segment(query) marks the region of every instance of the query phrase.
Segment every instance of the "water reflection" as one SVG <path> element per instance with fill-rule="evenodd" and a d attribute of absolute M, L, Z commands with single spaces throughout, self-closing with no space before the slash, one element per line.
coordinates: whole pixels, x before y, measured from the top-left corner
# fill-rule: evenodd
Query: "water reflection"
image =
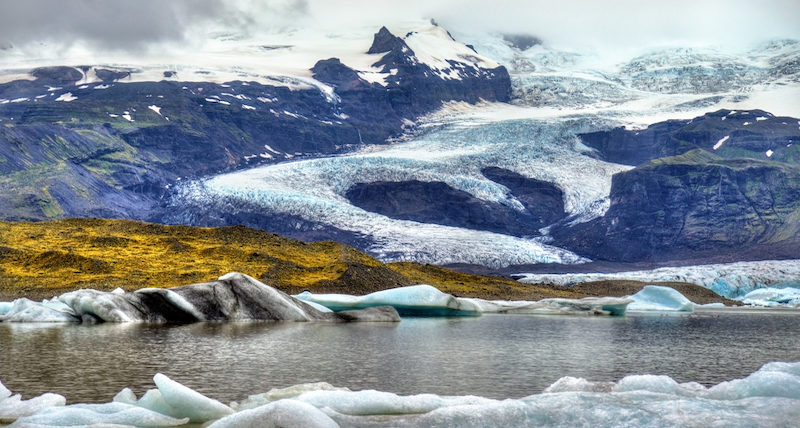
<path fill-rule="evenodd" d="M 201 392 L 224 401 L 239 400 L 251 394 L 305 382 L 323 381 L 356 389 L 377 389 L 407 394 L 426 392 L 448 395 L 472 394 L 491 397 L 521 397 L 539 392 L 560 377 L 570 375 L 596 380 L 616 380 L 628 374 L 666 374 L 680 381 L 696 380 L 708 384 L 745 376 L 769 361 L 800 361 L 800 339 L 792 333 L 800 328 L 800 316 L 795 313 L 721 313 L 712 315 L 607 318 L 603 317 L 491 316 L 460 319 L 405 319 L 399 324 L 249 323 L 205 323 L 185 325 L 110 324 L 84 325 L 0 324 L 0 379 L 10 389 L 29 396 L 51 391 L 65 395 L 70 402 L 107 401 L 125 386 L 140 394 L 152 386 L 152 376 L 159 371 Z"/>

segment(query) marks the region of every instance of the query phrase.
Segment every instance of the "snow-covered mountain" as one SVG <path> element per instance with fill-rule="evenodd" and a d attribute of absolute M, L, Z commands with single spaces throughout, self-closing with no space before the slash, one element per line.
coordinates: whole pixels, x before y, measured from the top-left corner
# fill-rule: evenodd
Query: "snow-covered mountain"
<path fill-rule="evenodd" d="M 758 146 L 763 159 L 749 159 L 769 170 L 761 175 L 739 174 L 743 189 L 751 188 L 747 181 L 778 174 L 793 183 L 799 157 L 792 146 L 800 108 L 800 42 L 783 39 L 737 52 L 698 47 L 654 49 L 614 64 L 593 53 L 556 50 L 534 38 L 477 32 L 449 34 L 444 28 L 424 21 L 391 27 L 339 30 L 333 33 L 286 31 L 252 39 L 239 34 L 220 34 L 196 51 L 149 52 L 138 57 L 96 57 L 80 53 L 61 58 L 33 57 L 11 49 L 4 50 L 0 89 L 0 152 L 5 158 L 0 188 L 4 219 L 31 219 L 91 215 L 207 225 L 241 223 L 304 239 L 335 239 L 355 245 L 383 259 L 498 267 L 539 263 L 580 263 L 603 256 L 586 250 L 587 243 L 617 226 L 614 219 L 631 201 L 620 177 L 653 174 L 655 169 L 620 160 L 596 142 L 615 129 L 623 129 L 634 148 L 647 135 L 653 135 L 653 150 L 661 150 L 662 134 L 678 142 L 671 147 L 693 146 L 724 159 L 694 156 L 656 170 L 669 183 L 675 173 L 673 164 L 692 165 L 702 176 L 708 163 L 723 171 L 742 170 L 737 147 L 780 129 L 781 148 Z M 790 230 L 772 227 L 792 221 L 797 206 L 782 201 L 774 217 L 764 217 L 759 204 L 742 218 L 757 217 L 772 234 L 769 243 L 747 234 L 734 245 L 781 243 L 787 252 L 794 248 Z M 620 239 L 635 240 L 633 260 L 641 247 L 652 248 L 640 256 L 658 260 L 660 248 L 627 233 L 625 224 Z M 723 206 L 753 199 L 746 189 L 743 198 L 702 199 Z M 697 133 L 688 128 L 708 127 L 712 116 L 726 125 Z M 668 202 L 686 189 L 661 187 Z M 727 213 L 713 220 L 737 228 Z M 723 109 L 752 117 L 707 114 Z M 696 257 L 693 248 L 669 257 Z M 649 125 L 664 122 L 653 131 L 639 136 Z M 712 247 L 730 255 L 735 247 Z M 689 210 L 674 218 L 696 218 Z M 677 208 L 654 201 L 670 213 Z M 702 182 L 705 196 L 714 184 Z"/>
<path fill-rule="evenodd" d="M 599 153 L 583 144 L 580 136 L 618 126 L 641 128 L 659 120 L 692 118 L 720 108 L 749 108 L 757 105 L 775 112 L 798 113 L 798 69 L 796 62 L 800 44 L 785 40 L 736 55 L 697 49 L 669 49 L 653 51 L 616 66 L 600 65 L 597 58 L 574 53 L 553 51 L 538 44 L 521 51 L 499 35 L 472 39 L 476 50 L 509 67 L 514 97 L 511 104 L 486 103 L 475 105 L 454 102 L 425 117 L 401 140 L 389 146 L 372 146 L 347 155 L 268 166 L 222 175 L 182 185 L 173 204 L 189 210 L 175 210 L 168 221 L 213 224 L 241 221 L 287 234 L 325 236 L 324 230 L 336 230 L 328 236 L 351 241 L 384 259 L 444 263 L 467 263 L 501 267 L 515 264 L 583 262 L 587 259 L 547 244 L 549 227 L 527 236 L 490 227 L 475 207 L 480 204 L 496 218 L 506 217 L 506 209 L 524 213 L 541 200 L 524 205 L 519 189 L 488 176 L 487 169 L 498 168 L 521 177 L 553 184 L 563 195 L 565 215 L 558 224 L 576 224 L 601 217 L 609 209 L 612 175 L 629 170 L 631 166 L 602 161 Z M 374 182 L 372 197 L 393 198 L 385 183 L 410 186 L 415 182 L 442 183 L 449 192 L 464 192 L 470 196 L 458 199 L 463 206 L 439 206 L 439 211 L 456 211 L 445 222 L 420 213 L 372 212 L 354 204 L 347 193 L 357 185 Z M 416 197 L 405 195 L 394 204 L 422 205 L 423 194 Z M 736 123 L 746 131 L 746 118 Z M 440 200 L 447 197 L 439 189 Z M 284 223 L 275 218 L 292 219 Z"/>

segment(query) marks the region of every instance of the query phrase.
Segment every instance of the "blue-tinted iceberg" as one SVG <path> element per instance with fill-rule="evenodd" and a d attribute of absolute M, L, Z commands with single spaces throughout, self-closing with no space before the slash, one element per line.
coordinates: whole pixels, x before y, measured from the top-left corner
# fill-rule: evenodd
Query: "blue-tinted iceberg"
<path fill-rule="evenodd" d="M 763 306 L 783 306 L 796 307 L 800 306 L 800 288 L 789 287 L 785 288 L 776 288 L 769 287 L 756 289 L 746 294 L 741 300 L 744 304 Z"/>
<path fill-rule="evenodd" d="M 13 426 L 60 426 L 102 424 L 145 426 L 174 426 L 186 424 L 191 419 L 195 424 L 211 422 L 211 427 L 267 427 L 290 426 L 317 427 L 369 427 L 382 426 L 405 427 L 450 426 L 462 427 L 609 426 L 621 427 L 706 426 L 744 427 L 759 426 L 794 426 L 800 415 L 800 363 L 776 363 L 767 364 L 747 377 L 724 382 L 708 388 L 696 382 L 680 383 L 664 375 L 632 375 L 615 382 L 596 382 L 582 378 L 564 377 L 555 382 L 542 393 L 521 398 L 499 400 L 473 396 L 403 395 L 373 390 L 353 391 L 323 383 L 305 384 L 254 395 L 241 402 L 227 406 L 160 375 L 156 376 L 160 398 L 165 403 L 161 407 L 145 408 L 130 390 L 123 390 L 112 403 L 63 405 L 63 400 L 6 421 L 17 419 Z M 0 407 L 11 394 L 0 385 Z"/>
<path fill-rule="evenodd" d="M 688 299 L 675 289 L 669 287 L 648 285 L 634 295 L 630 296 L 633 301 L 628 307 L 628 311 L 632 312 L 655 311 L 669 311 L 692 312 L 697 305 Z"/>
<path fill-rule="evenodd" d="M 301 301 L 243 274 L 231 273 L 221 277 L 216 281 L 165 289 L 146 288 L 130 293 L 118 292 L 105 292 L 87 289 L 70 292 L 53 299 L 35 302 L 22 298 L 11 303 L 9 308 L 0 314 L 0 322 L 153 322 L 160 323 L 169 322 L 186 323 L 204 321 L 318 321 L 341 322 L 354 321 L 399 322 L 399 314 L 390 307 L 372 307 L 364 310 L 335 313 Z"/>
<path fill-rule="evenodd" d="M 321 305 L 335 311 L 368 308 L 382 306 L 393 306 L 401 315 L 420 316 L 478 316 L 484 313 L 554 314 L 577 314 L 624 315 L 627 306 L 633 300 L 613 297 L 576 299 L 554 298 L 537 301 L 521 301 L 487 300 L 472 298 L 460 298 L 444 293 L 432 286 L 422 284 L 385 290 L 361 296 L 338 294 L 314 294 L 307 291 L 295 296 L 300 300 Z"/>

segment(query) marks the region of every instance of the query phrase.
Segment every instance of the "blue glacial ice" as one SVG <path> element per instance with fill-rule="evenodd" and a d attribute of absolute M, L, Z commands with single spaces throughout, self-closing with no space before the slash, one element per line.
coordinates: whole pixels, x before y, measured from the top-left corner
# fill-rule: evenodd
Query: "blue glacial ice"
<path fill-rule="evenodd" d="M 422 316 L 477 316 L 486 313 L 551 314 L 586 314 L 623 315 L 631 299 L 609 297 L 576 299 L 554 298 L 531 301 L 486 300 L 473 298 L 459 298 L 443 292 L 430 285 L 421 284 L 412 286 L 402 287 L 380 291 L 361 296 L 338 294 L 314 294 L 307 291 L 294 296 L 303 301 L 320 305 L 336 311 L 386 306 L 393 306 L 401 315 Z"/>
<path fill-rule="evenodd" d="M 757 261 L 661 268 L 650 270 L 609 273 L 532 274 L 527 273 L 516 275 L 523 283 L 540 283 L 570 286 L 585 282 L 620 279 L 647 282 L 688 282 L 708 288 L 720 295 L 729 299 L 742 300 L 748 292 L 762 288 L 800 288 L 800 260 L 768 260 Z"/>
<path fill-rule="evenodd" d="M 800 288 L 789 287 L 781 288 L 766 287 L 753 290 L 748 293 L 740 299 L 745 304 L 761 306 L 781 306 L 796 307 L 800 306 Z"/>
<path fill-rule="evenodd" d="M 765 365 L 745 378 L 728 381 L 709 387 L 694 382 L 680 383 L 664 375 L 631 375 L 614 382 L 597 382 L 582 378 L 566 377 L 559 379 L 539 394 L 501 400 L 473 396 L 403 395 L 373 390 L 353 391 L 323 383 L 303 384 L 253 395 L 239 403 L 235 402 L 227 406 L 179 384 L 158 387 L 164 402 L 181 403 L 182 411 L 164 407 L 150 409 L 142 407 L 130 390 L 123 390 L 113 402 L 104 404 L 77 404 L 65 406 L 63 398 L 36 409 L 28 409 L 4 420 L 15 426 L 61 426 L 103 424 L 115 424 L 123 426 L 174 426 L 186 424 L 191 417 L 195 424 L 211 423 L 210 427 L 267 427 L 290 426 L 317 427 L 374 427 L 383 426 L 406 427 L 448 426 L 459 427 L 527 427 L 544 426 L 583 427 L 604 426 L 627 427 L 714 427 L 795 426 L 800 414 L 800 363 L 773 362 Z M 10 392 L 0 386 L 0 407 L 9 399 Z M 191 406 L 212 411 L 204 412 L 191 410 Z"/>
<path fill-rule="evenodd" d="M 692 312 L 697 305 L 673 288 L 661 286 L 647 285 L 642 290 L 629 297 L 634 301 L 628 305 L 628 312 L 665 311 Z"/>

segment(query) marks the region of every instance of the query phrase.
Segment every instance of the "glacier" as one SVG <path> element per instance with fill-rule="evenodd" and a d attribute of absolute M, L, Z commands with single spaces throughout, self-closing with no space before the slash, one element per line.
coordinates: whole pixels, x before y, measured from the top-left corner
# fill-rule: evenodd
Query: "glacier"
<path fill-rule="evenodd" d="M 739 110 L 757 108 L 777 114 L 793 114 L 800 110 L 800 70 L 795 66 L 800 54 L 800 42 L 782 39 L 755 48 L 729 52 L 703 47 L 653 49 L 612 65 L 590 53 L 563 51 L 540 44 L 524 50 L 509 45 L 499 34 L 455 33 L 457 38 L 473 45 L 485 60 L 506 66 L 512 79 L 513 103 L 446 103 L 440 110 L 421 118 L 409 118 L 407 134 L 385 145 L 365 148 L 357 152 L 334 157 L 291 161 L 185 182 L 175 188 L 174 206 L 187 206 L 213 219 L 215 212 L 244 213 L 244 217 L 265 214 L 301 219 L 323 235 L 329 230 L 343 231 L 364 239 L 355 245 L 384 261 L 412 261 L 437 264 L 474 264 L 497 268 L 520 264 L 551 263 L 587 263 L 588 259 L 549 244 L 548 227 L 541 229 L 542 236 L 524 237 L 391 218 L 355 207 L 344 197 L 348 189 L 358 183 L 418 181 L 442 183 L 480 199 L 522 211 L 522 205 L 505 186 L 487 179 L 480 170 L 496 166 L 526 177 L 551 183 L 563 191 L 568 223 L 585 222 L 603 215 L 608 210 L 612 175 L 632 167 L 601 161 L 581 142 L 577 134 L 624 126 L 636 129 L 668 119 L 689 119 L 720 108 Z M 165 220 L 174 223 L 195 223 L 205 216 L 190 212 L 175 212 Z"/>
<path fill-rule="evenodd" d="M 244 400 L 224 405 L 160 374 L 155 375 L 157 389 L 148 391 L 145 396 L 156 390 L 167 406 L 158 407 L 145 403 L 128 389 L 123 389 L 110 403 L 64 405 L 64 397 L 49 401 L 42 398 L 55 395 L 47 394 L 27 401 L 41 403 L 36 409 L 10 396 L 11 392 L 0 385 L 0 418 L 13 426 L 32 426 L 49 427 L 100 424 L 120 426 L 181 426 L 190 422 L 215 427 L 266 427 L 289 426 L 320 427 L 373 427 L 389 425 L 399 427 L 453 426 L 457 427 L 600 426 L 636 427 L 693 426 L 726 426 L 737 427 L 793 425 L 800 416 L 800 363 L 773 362 L 766 364 L 745 378 L 727 381 L 708 387 L 696 382 L 680 383 L 665 375 L 629 375 L 615 382 L 595 382 L 584 378 L 562 377 L 540 393 L 519 398 L 493 399 L 475 396 L 441 396 L 432 394 L 404 395 L 372 390 L 353 391 L 324 383 L 302 384 L 250 396 Z"/>
<path fill-rule="evenodd" d="M 616 272 L 618 273 L 588 273 L 542 274 L 521 273 L 514 276 L 520 281 L 527 283 L 541 283 L 568 286 L 584 282 L 619 279 L 647 282 L 688 282 L 708 288 L 720 295 L 730 299 L 741 300 L 750 292 L 763 288 L 800 288 L 800 260 L 768 260 L 766 261 L 756 261 L 674 267 L 665 267 L 651 270 Z"/>

